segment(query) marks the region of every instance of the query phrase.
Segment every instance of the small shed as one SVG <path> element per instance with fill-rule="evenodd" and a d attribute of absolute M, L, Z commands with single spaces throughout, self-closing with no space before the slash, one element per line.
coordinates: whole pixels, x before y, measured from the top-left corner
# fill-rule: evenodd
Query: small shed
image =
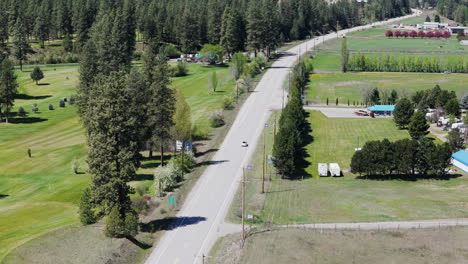
<path fill-rule="evenodd" d="M 460 45 L 467 46 L 468 46 L 468 40 L 461 40 L 460 43 Z"/>
<path fill-rule="evenodd" d="M 330 163 L 329 166 L 330 172 L 332 177 L 337 177 L 341 176 L 341 170 L 338 164 L 339 163 Z"/>
<path fill-rule="evenodd" d="M 320 163 L 318 164 L 318 168 L 319 176 L 322 177 L 327 177 L 328 175 L 328 167 L 326 163 Z"/>
<path fill-rule="evenodd" d="M 457 152 L 453 154 L 452 153 L 452 157 L 451 164 L 460 169 L 466 173 L 468 173 L 468 151 L 464 150 L 461 150 Z"/>
<path fill-rule="evenodd" d="M 395 109 L 395 105 L 373 105 L 375 106 L 368 107 L 368 110 L 375 114 L 383 115 L 387 115 L 392 116 Z"/>

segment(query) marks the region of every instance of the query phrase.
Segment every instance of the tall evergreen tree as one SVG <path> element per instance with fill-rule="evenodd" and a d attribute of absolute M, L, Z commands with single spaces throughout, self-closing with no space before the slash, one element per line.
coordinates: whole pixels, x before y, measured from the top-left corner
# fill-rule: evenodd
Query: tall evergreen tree
<path fill-rule="evenodd" d="M 16 74 L 15 76 L 14 71 L 14 67 L 12 62 L 8 58 L 4 58 L 0 65 L 0 123 L 2 120 L 1 112 L 3 112 L 6 119 L 6 123 L 8 123 L 8 117 L 11 110 L 14 105 L 14 101 L 17 94 L 17 87 L 18 87 Z"/>
<path fill-rule="evenodd" d="M 410 122 L 408 125 L 408 129 L 410 136 L 414 139 L 418 139 L 424 136 L 428 133 L 429 125 L 426 120 L 424 112 L 419 111 L 414 113 L 410 120 Z"/>
<path fill-rule="evenodd" d="M 20 69 L 22 72 L 23 61 L 26 60 L 26 56 L 30 49 L 29 43 L 27 39 L 27 29 L 24 23 L 24 19 L 20 16 L 17 20 L 14 28 L 13 45 L 13 54 L 15 58 L 19 61 L 20 65 Z"/>
<path fill-rule="evenodd" d="M 410 120 L 414 113 L 414 108 L 410 100 L 406 98 L 401 98 L 397 103 L 395 107 L 394 113 L 394 120 L 397 126 L 401 129 L 406 127 L 410 122 Z"/>

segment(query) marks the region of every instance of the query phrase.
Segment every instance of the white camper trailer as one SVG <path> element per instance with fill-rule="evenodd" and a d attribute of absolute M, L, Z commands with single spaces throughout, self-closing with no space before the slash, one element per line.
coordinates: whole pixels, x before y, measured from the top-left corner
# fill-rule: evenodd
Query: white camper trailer
<path fill-rule="evenodd" d="M 330 163 L 329 166 L 330 172 L 332 177 L 337 177 L 341 176 L 341 170 L 338 164 L 336 163 Z"/>
<path fill-rule="evenodd" d="M 318 165 L 318 169 L 319 175 L 320 177 L 324 177 L 328 176 L 328 167 L 326 163 L 319 163 Z"/>

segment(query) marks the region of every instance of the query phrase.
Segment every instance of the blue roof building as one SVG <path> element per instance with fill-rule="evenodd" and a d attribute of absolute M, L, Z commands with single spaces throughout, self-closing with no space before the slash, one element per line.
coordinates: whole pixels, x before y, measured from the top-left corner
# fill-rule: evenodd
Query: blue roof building
<path fill-rule="evenodd" d="M 468 173 L 468 151 L 462 150 L 461 150 L 453 154 L 452 155 L 452 164 L 466 173 Z"/>
<path fill-rule="evenodd" d="M 393 115 L 393 113 L 395 109 L 395 105 L 376 105 L 368 107 L 368 110 L 372 112 L 373 113 L 383 115 Z"/>

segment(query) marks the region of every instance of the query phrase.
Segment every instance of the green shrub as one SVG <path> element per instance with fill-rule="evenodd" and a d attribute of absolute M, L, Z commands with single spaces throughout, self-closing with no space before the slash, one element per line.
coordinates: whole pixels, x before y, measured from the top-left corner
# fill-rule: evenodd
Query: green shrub
<path fill-rule="evenodd" d="M 165 55 L 167 57 L 171 58 L 175 58 L 180 57 L 181 53 L 182 54 L 174 45 L 170 44 L 167 45 L 162 47 L 161 46 L 160 53 L 161 53 Z"/>
<path fill-rule="evenodd" d="M 50 110 L 54 110 L 54 108 L 52 104 L 49 104 L 48 109 Z"/>
<path fill-rule="evenodd" d="M 138 185 L 136 188 L 136 190 L 137 194 L 141 196 L 145 195 L 148 191 L 149 187 L 148 189 L 148 186 L 142 185 Z"/>
<path fill-rule="evenodd" d="M 187 75 L 189 70 L 187 66 L 187 63 L 179 61 L 175 66 L 171 68 L 171 73 L 173 77 L 182 77 Z"/>
<path fill-rule="evenodd" d="M 223 99 L 222 103 L 224 111 L 225 110 L 232 110 L 234 107 L 234 99 L 230 96 L 225 96 Z"/>
<path fill-rule="evenodd" d="M 19 107 L 18 110 L 18 114 L 21 118 L 22 117 L 26 116 L 26 112 L 23 107 Z"/>
<path fill-rule="evenodd" d="M 209 117 L 211 127 L 215 128 L 223 126 L 225 124 L 224 117 L 221 111 L 215 111 L 211 113 L 210 118 Z"/>
<path fill-rule="evenodd" d="M 261 72 L 259 64 L 255 61 L 251 62 L 252 63 L 247 64 L 247 74 L 251 77 L 253 78 Z"/>
<path fill-rule="evenodd" d="M 59 103 L 59 107 L 63 107 L 61 108 L 65 107 L 65 101 L 62 99 L 60 99 Z"/>
<path fill-rule="evenodd" d="M 137 198 L 132 200 L 132 206 L 138 214 L 146 213 L 148 211 L 149 207 L 147 201 L 143 198 Z"/>
<path fill-rule="evenodd" d="M 75 104 L 75 96 L 71 95 L 69 98 L 69 104 L 71 105 Z"/>
<path fill-rule="evenodd" d="M 72 170 L 74 174 L 78 174 L 80 166 L 79 161 L 78 159 L 74 158 L 72 162 Z"/>
<path fill-rule="evenodd" d="M 180 153 L 173 158 L 173 161 L 175 165 L 176 166 L 183 172 L 188 173 L 192 171 L 194 164 L 195 166 L 194 155 L 192 151 L 185 151 L 182 153 Z"/>
<path fill-rule="evenodd" d="M 39 107 L 38 109 L 36 102 L 35 104 L 33 104 L 32 110 L 35 114 L 36 113 L 39 111 Z"/>
<path fill-rule="evenodd" d="M 259 68 L 263 68 L 266 67 L 268 60 L 267 56 L 262 52 L 260 52 L 254 60 L 259 66 Z"/>
<path fill-rule="evenodd" d="M 93 206 L 91 194 L 91 190 L 89 188 L 85 188 L 82 193 L 80 201 L 79 209 L 80 221 L 83 225 L 87 225 L 95 223 L 97 221 L 97 217 L 95 215 L 93 210 Z"/>

